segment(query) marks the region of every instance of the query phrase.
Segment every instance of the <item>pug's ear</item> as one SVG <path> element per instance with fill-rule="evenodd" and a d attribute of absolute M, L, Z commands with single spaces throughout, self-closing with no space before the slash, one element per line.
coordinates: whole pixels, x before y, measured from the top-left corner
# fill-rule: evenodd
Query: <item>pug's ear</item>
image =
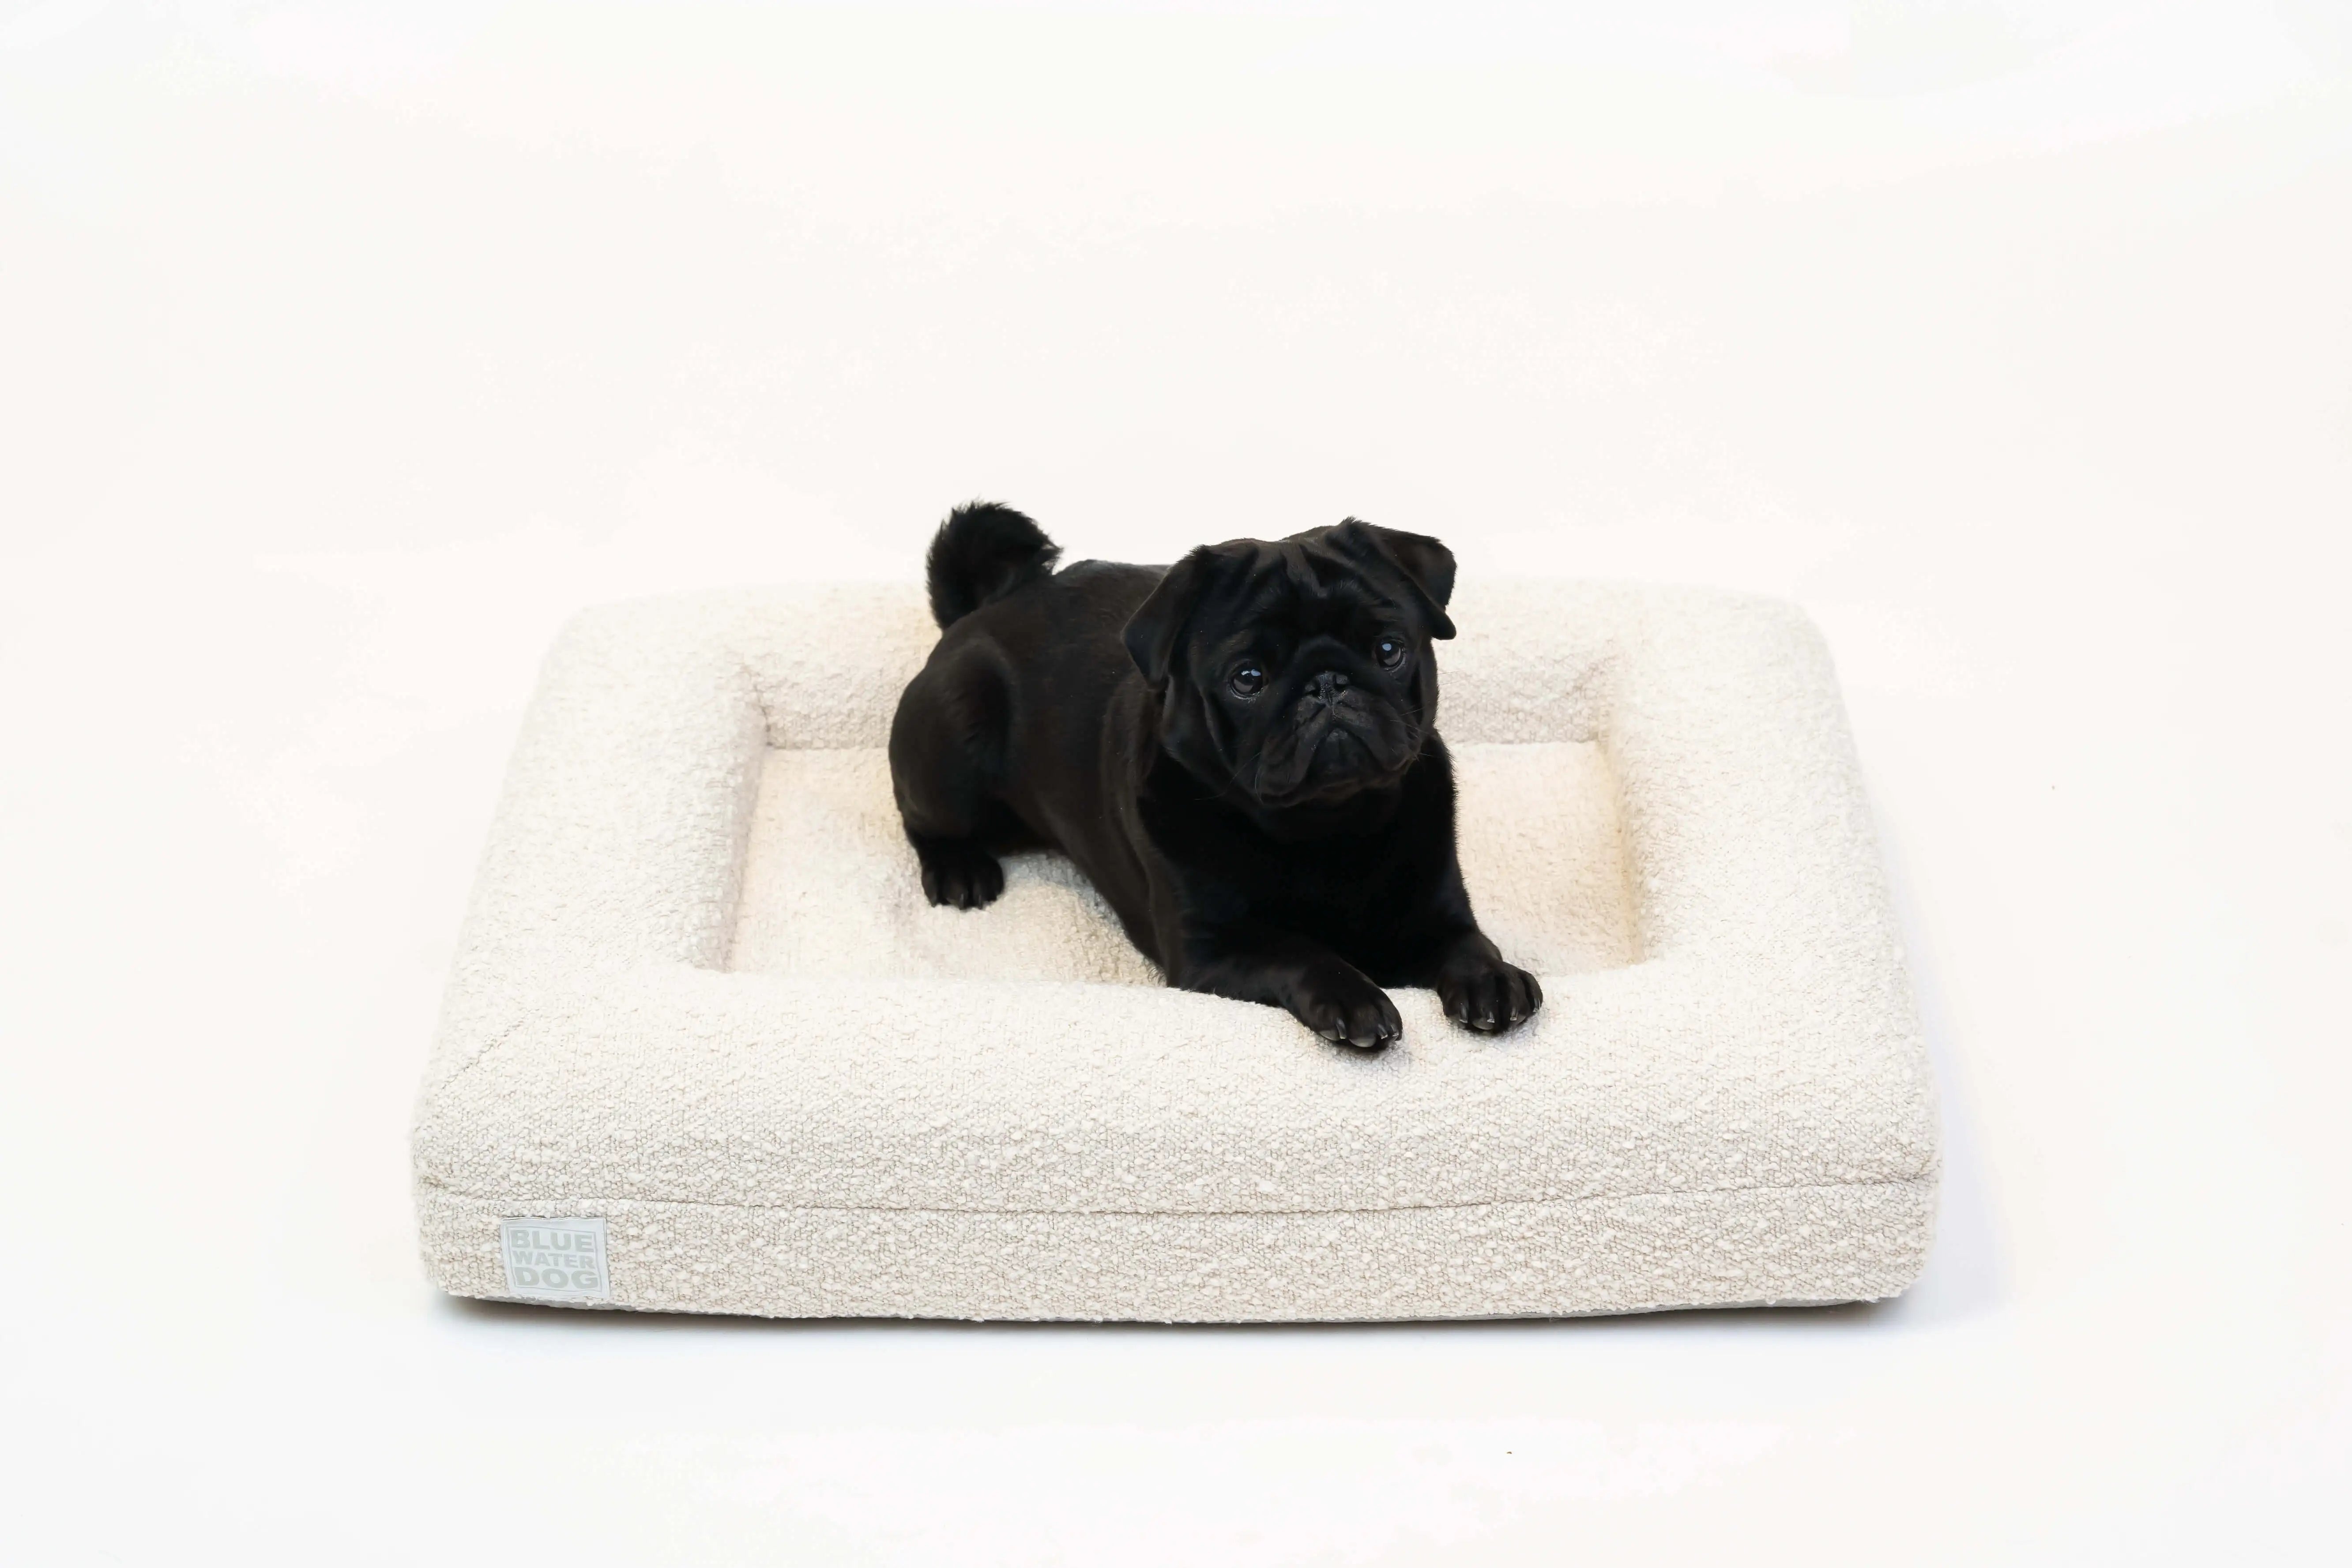
<path fill-rule="evenodd" d="M 1374 553 L 1400 571 L 1419 593 L 1433 622 L 1431 636 L 1441 640 L 1454 637 L 1456 630 L 1445 612 L 1455 580 L 1455 560 L 1450 550 L 1435 538 L 1372 525 L 1351 517 L 1336 526 L 1331 532 L 1332 541 L 1357 553 Z"/>
<path fill-rule="evenodd" d="M 1163 687 L 1169 679 L 1177 642 L 1208 579 L 1213 552 L 1209 546 L 1196 547 L 1169 571 L 1127 624 L 1121 637 L 1132 660 L 1152 687 Z"/>

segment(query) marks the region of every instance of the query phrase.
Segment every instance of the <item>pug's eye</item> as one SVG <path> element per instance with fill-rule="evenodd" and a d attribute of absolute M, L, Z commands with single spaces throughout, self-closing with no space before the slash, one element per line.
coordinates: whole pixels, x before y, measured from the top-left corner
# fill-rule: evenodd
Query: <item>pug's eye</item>
<path fill-rule="evenodd" d="M 1236 669 L 1230 678 L 1230 685 L 1235 693 L 1243 697 L 1252 697 L 1262 689 L 1265 684 L 1265 675 L 1262 668 L 1255 665 L 1244 665 Z"/>
<path fill-rule="evenodd" d="M 1376 645 L 1375 652 L 1380 664 L 1386 668 L 1394 668 L 1402 661 L 1405 650 L 1400 639 L 1383 637 Z"/>

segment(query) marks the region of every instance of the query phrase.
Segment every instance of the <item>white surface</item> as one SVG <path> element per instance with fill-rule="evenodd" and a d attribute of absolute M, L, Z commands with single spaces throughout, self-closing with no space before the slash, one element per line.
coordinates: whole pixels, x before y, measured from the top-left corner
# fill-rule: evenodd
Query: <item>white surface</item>
<path fill-rule="evenodd" d="M 940 638 L 917 584 L 737 590 L 642 598 L 583 612 L 547 657 L 503 783 L 419 1096 L 414 1145 L 420 1244 L 430 1279 L 454 1296 L 509 1297 L 496 1237 L 506 1217 L 603 1215 L 611 1222 L 614 1301 L 642 1310 L 781 1316 L 1208 1321 L 1471 1319 L 1894 1298 L 1918 1279 L 1932 1239 L 1941 1161 L 1931 1066 L 1851 733 L 1821 633 L 1786 601 L 1695 588 L 1468 579 L 1452 593 L 1441 717 L 1474 805 L 1459 821 L 1472 898 L 1506 915 L 1573 893 L 1608 839 L 1601 903 L 1528 939 L 1507 923 L 1487 930 L 1545 983 L 1542 1011 L 1501 1038 L 1449 1026 L 1431 989 L 1397 989 L 1404 1037 L 1373 1057 L 1315 1040 L 1284 1012 L 1137 983 L 1116 921 L 1034 880 L 980 913 L 925 908 L 880 756 L 899 698 Z M 783 974 L 744 973 L 743 917 L 754 927 L 816 922 L 835 960 Z M 804 811 L 830 845 L 824 859 L 767 867 L 778 816 Z M 1561 794 L 1581 788 L 1601 832 L 1559 843 Z M 1562 941 L 1598 913 L 1617 963 Z M 1587 740 L 1607 762 L 1557 768 Z"/>
<path fill-rule="evenodd" d="M 12 1554 L 37 1562 L 510 1560 L 555 1542 L 575 1561 L 1551 1563 L 1556 1561 L 2336 1562 L 2352 1460 L 2347 902 L 2352 874 L 2345 521 L 2352 510 L 2347 36 L 2336 6 L 2132 6 L 1670 14 L 1635 31 L 1462 12 L 1418 27 L 1380 14 L 824 12 L 796 19 L 425 9 L 10 6 L 0 37 L 0 1175 L 6 1181 L 0 1494 Z M 659 587 L 912 570 L 927 528 L 973 492 L 1029 507 L 1076 552 L 1158 557 L 1192 540 L 1354 511 L 1445 535 L 1472 568 L 1702 580 L 1795 595 L 1832 636 L 1910 921 L 1950 1116 L 1945 1233 L 1921 1287 L 1885 1309 L 1491 1327 L 1184 1331 L 707 1323 L 457 1307 L 427 1289 L 414 1260 L 402 1136 L 457 918 L 535 658 L 572 605 Z"/>

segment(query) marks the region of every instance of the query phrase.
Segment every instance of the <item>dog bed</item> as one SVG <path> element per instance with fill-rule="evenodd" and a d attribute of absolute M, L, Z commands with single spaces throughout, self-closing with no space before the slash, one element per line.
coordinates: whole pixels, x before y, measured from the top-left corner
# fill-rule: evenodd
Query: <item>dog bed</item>
<path fill-rule="evenodd" d="M 1562 584 L 1470 584 L 1451 606 L 1462 635 L 1441 647 L 1442 730 L 1459 759 L 1462 859 L 1475 908 L 1506 956 L 1541 975 L 1547 1005 L 1520 1030 L 1487 1038 L 1449 1025 L 1431 992 L 1395 992 L 1406 1037 L 1377 1056 L 1323 1043 L 1280 1010 L 1167 989 L 1066 861 L 1014 856 L 1002 900 L 976 913 L 927 907 L 896 817 L 883 749 L 897 697 L 937 637 L 917 588 L 865 586 L 688 595 L 590 610 L 562 635 L 525 721 L 473 897 L 414 1126 L 414 1174 L 425 1261 L 436 1284 L 461 1296 L 753 1315 L 1241 1321 L 1547 1315 L 1885 1298 L 1916 1278 L 1931 1237 L 1938 1164 L 1934 1093 L 1843 712 L 1825 649 L 1799 611 L 1771 601 L 1692 591 Z"/>

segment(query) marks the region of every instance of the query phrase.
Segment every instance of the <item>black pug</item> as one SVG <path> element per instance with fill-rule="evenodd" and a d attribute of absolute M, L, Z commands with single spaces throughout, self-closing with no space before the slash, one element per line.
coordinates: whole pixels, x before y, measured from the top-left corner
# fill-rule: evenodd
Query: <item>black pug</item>
<path fill-rule="evenodd" d="M 1284 1007 L 1324 1038 L 1373 1050 L 1401 1037 L 1402 1021 L 1381 985 L 1433 986 L 1457 1024 L 1489 1033 L 1518 1026 L 1542 1004 L 1537 979 L 1504 960 L 1475 923 L 1457 862 L 1451 758 L 1433 729 L 1439 692 L 1431 639 L 1450 638 L 1454 559 L 1438 540 L 1349 521 L 1273 542 L 1244 540 L 1195 549 L 1172 568 L 1085 561 L 1055 574 L 1058 549 L 1028 517 L 1001 505 L 974 503 L 949 515 L 927 556 L 930 605 L 944 635 L 899 701 L 888 746 L 895 795 L 931 903 L 976 910 L 1002 893 L 1001 852 L 1045 846 L 1067 855 L 1102 893 L 1130 938 L 1175 986 Z"/>

